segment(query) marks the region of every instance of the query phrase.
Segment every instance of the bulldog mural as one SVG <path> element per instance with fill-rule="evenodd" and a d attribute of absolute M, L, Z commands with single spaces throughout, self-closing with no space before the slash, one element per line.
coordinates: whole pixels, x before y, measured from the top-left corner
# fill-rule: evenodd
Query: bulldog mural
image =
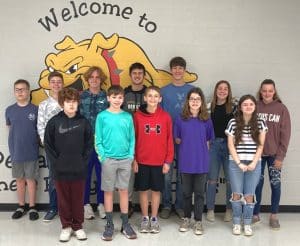
<path fill-rule="evenodd" d="M 49 96 L 49 86 L 47 78 L 50 72 L 55 71 L 59 71 L 64 76 L 65 87 L 72 87 L 81 90 L 88 88 L 88 83 L 84 80 L 83 75 L 90 66 L 98 66 L 102 68 L 108 78 L 102 85 L 102 89 L 107 89 L 109 86 L 117 84 L 125 87 L 130 84 L 130 80 L 128 68 L 133 62 L 140 62 L 146 67 L 145 86 L 156 85 L 160 87 L 165 85 L 171 81 L 171 74 L 167 71 L 156 69 L 144 51 L 138 44 L 131 40 L 124 37 L 119 37 L 117 33 L 107 38 L 101 33 L 95 33 L 93 37 L 76 43 L 70 36 L 66 36 L 62 41 L 54 44 L 59 53 L 51 53 L 46 56 L 45 61 L 47 68 L 41 72 L 39 82 L 40 88 L 33 90 L 31 94 L 33 103 L 37 105 Z M 186 82 L 194 82 L 197 78 L 197 74 L 186 72 L 184 78 Z"/>

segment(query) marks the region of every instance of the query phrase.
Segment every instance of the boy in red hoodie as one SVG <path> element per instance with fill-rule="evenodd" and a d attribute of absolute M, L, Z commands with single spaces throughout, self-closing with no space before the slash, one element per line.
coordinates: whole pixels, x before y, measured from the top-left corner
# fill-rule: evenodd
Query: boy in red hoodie
<path fill-rule="evenodd" d="M 160 200 L 160 193 L 162 192 L 164 185 L 164 174 L 168 173 L 171 164 L 173 160 L 174 152 L 172 130 L 172 120 L 168 113 L 162 110 L 159 105 L 161 99 L 160 89 L 155 86 L 151 86 L 146 89 L 144 96 L 145 105 L 141 105 L 139 110 L 135 113 L 134 118 L 136 137 L 135 159 L 133 163 L 134 172 L 136 173 L 136 181 L 135 186 L 136 190 L 140 191 L 140 204 L 143 218 L 141 223 L 140 232 L 145 233 L 149 232 L 154 233 L 158 233 L 160 229 L 157 217 Z M 148 212 L 148 191 L 151 190 L 151 219 L 149 219 Z"/>

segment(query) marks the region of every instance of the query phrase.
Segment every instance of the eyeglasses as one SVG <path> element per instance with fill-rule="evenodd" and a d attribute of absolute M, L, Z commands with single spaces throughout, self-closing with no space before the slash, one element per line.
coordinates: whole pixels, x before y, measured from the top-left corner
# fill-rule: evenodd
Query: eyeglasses
<path fill-rule="evenodd" d="M 189 98 L 189 101 L 194 102 L 201 102 L 201 98 L 199 97 L 195 98 Z"/>
<path fill-rule="evenodd" d="M 24 92 L 28 90 L 28 88 L 16 88 L 13 90 L 17 93 L 21 93 Z"/>

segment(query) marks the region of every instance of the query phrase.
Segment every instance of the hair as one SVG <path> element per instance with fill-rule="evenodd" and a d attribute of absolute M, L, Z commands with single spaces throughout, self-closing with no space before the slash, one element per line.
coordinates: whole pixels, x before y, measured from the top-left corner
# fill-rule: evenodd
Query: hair
<path fill-rule="evenodd" d="M 50 83 L 50 81 L 53 77 L 57 77 L 61 78 L 62 82 L 64 82 L 64 80 L 63 76 L 60 72 L 56 71 L 52 71 L 54 72 L 50 72 L 48 76 L 48 80 Z"/>
<path fill-rule="evenodd" d="M 130 68 L 129 69 L 129 74 L 131 74 L 133 70 L 138 69 L 143 70 L 143 74 L 145 75 L 146 74 L 146 70 L 143 64 L 142 64 L 138 62 L 131 64 Z"/>
<path fill-rule="evenodd" d="M 259 131 L 257 119 L 257 102 L 254 96 L 248 94 L 241 97 L 238 103 L 238 107 L 235 119 L 236 120 L 235 139 L 235 145 L 237 145 L 241 142 L 242 138 L 243 130 L 246 125 L 243 117 L 243 113 L 241 110 L 241 106 L 244 101 L 250 99 L 255 105 L 255 109 L 253 113 L 252 114 L 250 121 L 249 120 L 248 125 L 250 128 L 251 136 L 254 141 L 257 145 L 260 145 L 259 135 Z"/>
<path fill-rule="evenodd" d="M 148 94 L 150 90 L 154 90 L 155 91 L 161 96 L 160 88 L 157 86 L 152 85 L 152 86 L 147 87 L 145 90 L 144 95 L 147 95 Z"/>
<path fill-rule="evenodd" d="M 209 119 L 209 115 L 207 110 L 205 98 L 204 94 L 200 88 L 198 87 L 194 87 L 188 92 L 183 108 L 182 113 L 181 115 L 182 119 L 187 120 L 191 117 L 191 113 L 189 104 L 189 100 L 191 96 L 192 93 L 198 94 L 200 96 L 201 100 L 201 106 L 198 114 L 198 118 L 199 120 L 203 120 L 205 121 Z"/>
<path fill-rule="evenodd" d="M 220 84 L 226 84 L 228 88 L 228 96 L 227 96 L 225 104 L 226 112 L 228 114 L 232 112 L 233 105 L 232 100 L 232 94 L 231 87 L 229 82 L 225 80 L 221 80 L 216 83 L 214 90 L 213 98 L 211 104 L 211 112 L 214 112 L 215 108 L 216 107 L 218 98 L 217 97 L 217 90 Z"/>
<path fill-rule="evenodd" d="M 68 100 L 74 100 L 78 102 L 79 105 L 80 101 L 80 98 L 79 93 L 76 89 L 68 87 L 63 89 L 58 93 L 58 102 L 61 107 L 63 107 L 65 101 Z"/>
<path fill-rule="evenodd" d="M 185 70 L 186 68 L 186 62 L 184 58 L 177 56 L 179 57 L 175 57 L 171 59 L 169 64 L 170 68 L 171 69 L 176 66 L 180 66 L 184 68 Z"/>
<path fill-rule="evenodd" d="M 277 101 L 282 102 L 278 94 L 276 89 L 275 82 L 271 79 L 266 79 L 262 81 L 259 89 L 257 93 L 257 96 L 258 100 L 263 100 L 261 93 L 261 88 L 262 90 L 263 85 L 273 85 L 275 92 L 273 98 L 273 100 L 279 100 Z"/>
<path fill-rule="evenodd" d="M 30 85 L 28 81 L 23 79 L 18 79 L 18 80 L 14 82 L 14 87 L 15 89 L 16 85 L 23 84 L 25 84 L 28 90 L 29 88 L 30 90 Z"/>
<path fill-rule="evenodd" d="M 118 94 L 124 95 L 125 93 L 123 88 L 119 85 L 113 85 L 108 89 L 107 94 L 107 96 L 116 95 L 120 95 Z"/>
<path fill-rule="evenodd" d="M 84 78 L 87 82 L 88 80 L 91 76 L 93 72 L 98 71 L 96 72 L 100 75 L 99 76 L 101 82 L 101 86 L 103 82 L 105 85 L 105 79 L 106 81 L 107 77 L 101 68 L 96 66 L 91 66 L 83 75 Z"/>

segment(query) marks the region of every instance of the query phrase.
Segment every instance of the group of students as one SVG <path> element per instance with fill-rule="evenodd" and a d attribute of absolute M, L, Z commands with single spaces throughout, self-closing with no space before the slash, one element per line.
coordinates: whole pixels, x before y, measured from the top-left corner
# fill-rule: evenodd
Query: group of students
<path fill-rule="evenodd" d="M 30 89 L 27 81 L 18 79 L 13 86 L 17 102 L 6 109 L 6 122 L 9 127 L 9 146 L 12 162 L 12 176 L 16 179 L 19 206 L 12 216 L 13 220 L 20 218 L 26 213 L 25 204 L 25 184 L 27 183 L 29 198 L 29 219 L 34 220 L 39 218 L 35 205 L 36 181 L 38 177 L 38 158 L 39 134 L 41 144 L 45 146 L 46 160 L 49 170 L 49 190 L 50 208 L 43 221 L 51 221 L 59 213 L 62 226 L 59 240 L 65 242 L 74 234 L 79 240 L 86 240 L 87 236 L 82 227 L 84 218 L 91 219 L 95 217 L 90 201 L 91 179 L 94 168 L 96 176 L 97 207 L 101 218 L 106 218 L 106 225 L 101 239 L 109 241 L 113 239 L 114 232 L 113 213 L 114 190 L 118 190 L 122 224 L 121 232 L 129 239 L 134 239 L 138 236 L 129 222 L 129 218 L 133 212 L 132 194 L 134 190 L 139 191 L 140 205 L 142 217 L 139 229 L 141 233 L 160 233 L 159 216 L 164 219 L 168 219 L 172 211 L 172 179 L 174 168 L 176 168 L 176 200 L 174 206 L 175 212 L 182 220 L 178 231 L 185 232 L 192 228 L 197 236 L 203 234 L 202 216 L 206 192 L 207 220 L 213 222 L 216 191 L 221 165 L 224 171 L 226 182 L 226 209 L 224 221 L 233 221 L 232 234 L 240 235 L 243 227 L 245 236 L 253 235 L 251 224 L 261 221 L 259 215 L 265 165 L 268 166 L 272 195 L 270 227 L 278 230 L 280 226 L 277 216 L 281 189 L 281 168 L 288 148 L 291 126 L 289 112 L 279 98 L 273 81 L 268 79 L 263 81 L 258 92 L 258 101 L 251 95 L 243 95 L 238 102 L 233 99 L 229 82 L 222 80 L 216 84 L 211 104 L 207 104 L 202 90 L 184 82 L 186 63 L 182 57 L 175 57 L 170 60 L 171 83 L 161 89 L 155 86 L 146 87 L 143 83 L 146 70 L 141 63 L 133 63 L 129 69 L 132 84 L 124 90 L 121 86 L 113 85 L 105 92 L 100 85 L 107 79 L 100 67 L 90 67 L 84 76 L 90 87 L 81 93 L 71 88 L 63 88 L 63 76 L 57 72 L 53 72 L 48 76 L 50 92 L 50 96 L 37 107 L 29 102 Z M 163 207 L 158 215 L 161 199 Z M 149 190 L 152 196 L 149 202 Z M 151 214 L 148 210 L 150 201 Z"/>

